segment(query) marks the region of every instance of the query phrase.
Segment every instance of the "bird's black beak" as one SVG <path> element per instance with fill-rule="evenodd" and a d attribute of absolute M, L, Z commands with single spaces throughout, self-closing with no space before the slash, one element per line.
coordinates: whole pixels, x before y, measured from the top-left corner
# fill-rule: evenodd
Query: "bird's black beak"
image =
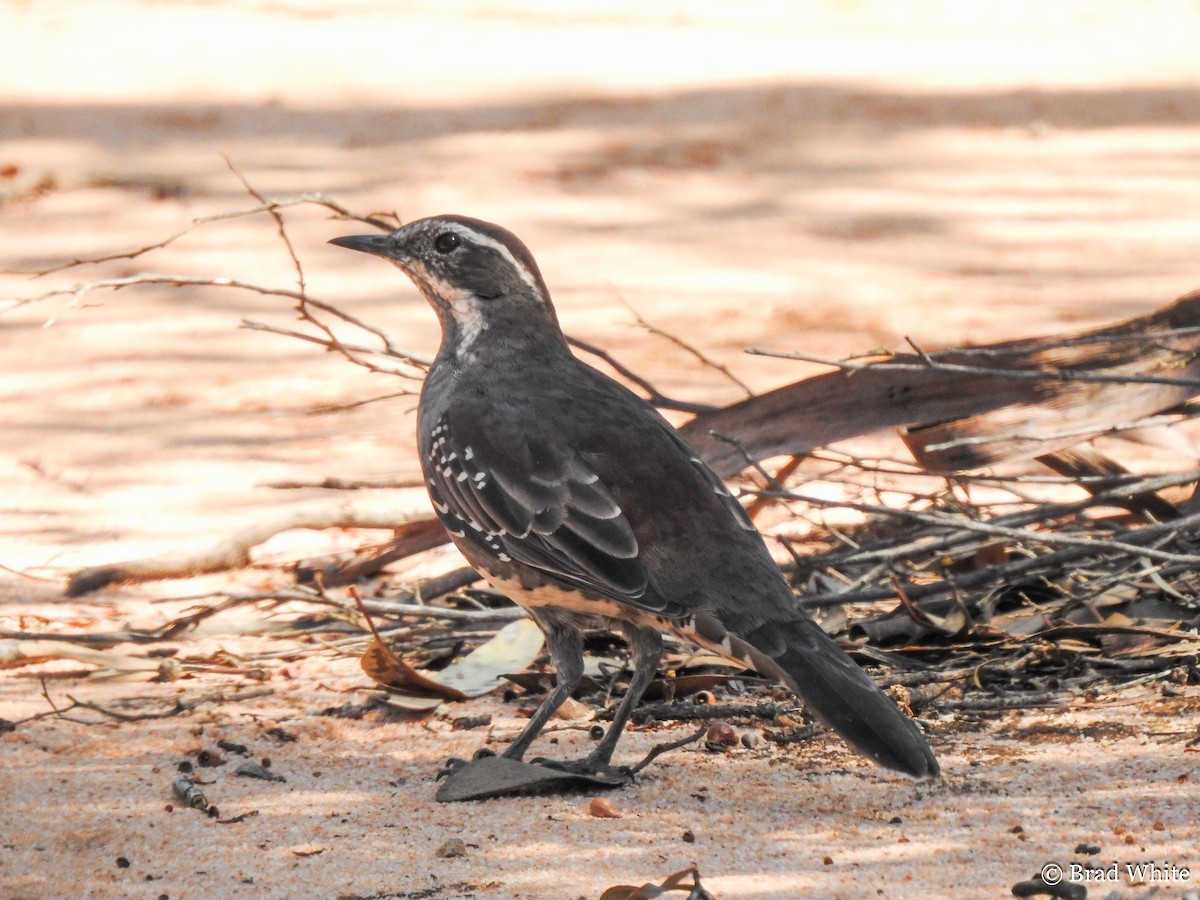
<path fill-rule="evenodd" d="M 329 243 L 340 247 L 385 257 L 390 256 L 394 245 L 390 234 L 373 234 L 369 235 L 362 235 L 333 238 Z"/>

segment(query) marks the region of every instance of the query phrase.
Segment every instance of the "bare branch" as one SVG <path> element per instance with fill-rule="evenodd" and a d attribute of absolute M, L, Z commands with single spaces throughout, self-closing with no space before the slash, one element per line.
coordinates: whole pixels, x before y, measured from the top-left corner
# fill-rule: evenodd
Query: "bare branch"
<path fill-rule="evenodd" d="M 265 197 L 254 188 L 227 155 L 221 155 L 230 170 L 254 199 L 258 200 L 276 223 L 279 236 L 285 247 L 297 274 L 298 291 L 302 298 L 306 296 L 306 286 L 303 268 L 292 243 L 287 233 L 283 217 L 278 208 L 269 204 Z"/>
<path fill-rule="evenodd" d="M 385 214 L 395 221 L 389 223 L 381 219 L 354 213 L 335 201 L 319 193 L 310 193 L 282 200 L 263 200 L 258 206 L 195 218 L 189 225 L 161 240 L 129 250 L 94 257 L 78 258 L 43 269 L 28 271 L 5 270 L 4 274 L 27 275 L 36 278 L 85 265 L 94 265 L 121 260 L 131 260 L 156 250 L 165 248 L 204 225 L 305 205 L 314 205 L 328 209 L 335 214 L 335 219 L 361 222 L 384 231 L 390 231 L 400 226 L 400 219 L 393 213 Z"/>
<path fill-rule="evenodd" d="M 696 347 L 682 338 L 648 322 L 631 304 L 625 302 L 626 306 L 634 316 L 637 324 L 652 334 L 666 339 L 694 357 L 704 365 L 718 372 L 738 387 L 748 396 L 753 396 L 753 390 L 726 366 L 713 360 Z"/>
<path fill-rule="evenodd" d="M 568 336 L 567 340 L 573 346 L 602 360 L 624 377 L 647 393 L 650 402 L 657 407 L 696 414 L 714 411 L 717 407 L 673 399 L 661 394 L 654 385 L 618 361 L 606 351 L 582 340 Z"/>
<path fill-rule="evenodd" d="M 1003 378 L 1021 381 L 1074 382 L 1123 385 L 1128 384 L 1146 384 L 1185 387 L 1200 387 L 1200 379 L 1178 378 L 1130 373 L 1102 374 L 1098 372 L 1059 368 L 1001 368 L 952 363 L 940 360 L 913 345 L 917 351 L 916 357 L 920 362 L 908 362 L 903 355 L 895 354 L 866 364 L 847 360 L 837 360 L 796 352 L 776 351 L 750 347 L 744 352 L 754 355 L 811 362 L 850 372 L 872 371 L 877 372 L 923 372 L 930 371 L 942 373 Z M 1183 329 L 1190 332 L 1197 329 Z"/>
<path fill-rule="evenodd" d="M 376 373 L 396 376 L 413 380 L 420 380 L 421 376 L 398 369 L 376 365 L 360 357 L 359 354 L 381 356 L 398 360 L 423 371 L 429 364 L 426 359 L 397 349 L 373 348 L 358 344 L 349 344 L 334 338 L 317 336 L 248 319 L 243 319 L 239 326 L 248 330 L 275 334 L 315 344 L 329 351 L 339 353 L 353 363 Z M 310 297 L 309 304 L 313 303 Z"/>
<path fill-rule="evenodd" d="M 278 296 L 296 300 L 302 299 L 298 291 L 270 288 L 230 278 L 216 278 L 158 273 L 142 273 L 126 277 L 102 279 L 80 283 L 68 288 L 54 289 L 33 297 L 23 298 L 5 298 L 13 301 L 13 305 L 2 312 L 8 312 L 21 307 L 57 297 L 70 296 L 71 300 L 45 323 L 44 328 L 52 325 L 65 310 L 78 306 L 86 295 L 94 290 L 105 289 L 117 290 L 136 285 L 163 285 L 175 287 L 194 286 L 231 288 L 246 290 L 268 296 Z"/>

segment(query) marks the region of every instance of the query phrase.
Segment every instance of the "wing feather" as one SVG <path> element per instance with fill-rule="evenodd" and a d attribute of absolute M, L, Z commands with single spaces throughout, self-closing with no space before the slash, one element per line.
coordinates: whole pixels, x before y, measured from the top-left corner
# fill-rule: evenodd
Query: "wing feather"
<path fill-rule="evenodd" d="M 494 555 L 501 554 L 557 577 L 574 586 L 667 615 L 684 615 L 688 611 L 664 600 L 651 588 L 634 531 L 614 495 L 582 456 L 559 446 L 552 453 L 543 446 L 526 448 L 526 453 L 495 454 L 482 435 L 472 434 L 468 444 L 445 419 L 433 430 L 437 437 L 428 450 L 425 462 L 428 485 L 438 513 L 449 530 L 471 540 Z"/>

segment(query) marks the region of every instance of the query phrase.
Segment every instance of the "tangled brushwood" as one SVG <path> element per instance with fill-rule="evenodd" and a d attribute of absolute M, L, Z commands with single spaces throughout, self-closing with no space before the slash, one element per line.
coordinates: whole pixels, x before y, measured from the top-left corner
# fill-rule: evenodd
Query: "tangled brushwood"
<path fill-rule="evenodd" d="M 722 408 L 671 399 L 599 348 L 574 340 L 577 351 L 596 355 L 662 407 L 694 415 L 680 430 L 706 461 L 738 490 L 758 525 L 776 540 L 798 597 L 862 662 L 884 666 L 879 677 L 916 711 L 989 710 L 1069 703 L 1138 683 L 1157 682 L 1163 698 L 1200 678 L 1200 508 L 1194 492 L 1200 475 L 1188 428 L 1200 389 L 1200 294 L 1191 294 L 1154 313 L 1086 332 L 929 353 L 911 341 L 909 350 L 842 361 L 773 352 L 830 370 Z M 383 567 L 446 543 L 433 517 L 404 521 L 396 510 L 371 502 L 369 485 L 328 482 L 348 500 L 256 523 L 212 548 L 160 558 L 119 562 L 70 574 L 67 591 L 76 597 L 108 586 L 244 568 L 251 549 L 277 532 L 298 527 L 387 529 L 391 539 L 346 559 L 279 568 L 272 590 L 200 598 L 193 610 L 157 630 L 87 635 L 0 633 L 8 665 L 60 656 L 168 679 L 188 670 L 213 671 L 215 663 L 171 662 L 154 654 L 154 644 L 182 641 L 200 621 L 247 604 L 293 627 L 279 633 L 290 649 L 224 664 L 224 672 L 244 672 L 274 656 L 304 652 L 361 654 L 366 646 L 404 647 L 405 666 L 419 672 L 446 666 L 522 614 L 461 569 L 408 585 L 396 585 Z M 250 188 L 258 206 L 199 221 L 162 242 L 96 260 L 77 260 L 61 268 L 142 256 L 203 226 L 237 216 L 270 215 L 296 267 L 296 287 L 283 289 L 230 280 L 150 274 L 82 283 L 17 301 L 18 306 L 67 297 L 62 316 L 88 292 L 170 284 L 195 290 L 233 287 L 292 301 L 302 330 L 248 322 L 246 327 L 309 342 L 343 354 L 349 361 L 398 376 L 398 393 L 409 393 L 427 363 L 421 355 L 396 347 L 378 330 L 308 294 L 299 258 L 287 237 L 283 212 L 308 206 L 385 230 L 396 223 L 353 213 L 323 196 L 268 202 Z M 738 711 L 798 726 L 779 705 L 739 696 L 754 680 L 679 649 L 667 659 L 669 674 L 651 692 L 647 716 L 695 718 L 677 699 L 727 688 Z M 403 684 L 388 684 L 387 703 L 411 711 L 436 709 L 448 695 L 407 673 Z M 907 462 L 845 453 L 849 439 L 899 432 L 911 458 Z M 523 690 L 544 688 L 547 678 L 518 672 L 537 653 L 526 644 L 498 668 Z M 1113 436 L 1155 445 L 1128 467 L 1115 457 Z M 146 645 L 147 657 L 110 657 L 103 648 L 120 643 Z M 491 668 L 463 697 L 500 682 Z M 375 671 L 406 671 L 374 652 Z M 592 684 L 611 693 L 619 672 Z M 696 350 L 700 364 L 727 375 Z"/>

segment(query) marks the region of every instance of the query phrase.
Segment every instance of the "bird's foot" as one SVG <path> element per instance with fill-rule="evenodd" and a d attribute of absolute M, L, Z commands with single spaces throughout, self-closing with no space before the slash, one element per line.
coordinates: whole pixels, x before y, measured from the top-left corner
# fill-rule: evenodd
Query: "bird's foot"
<path fill-rule="evenodd" d="M 465 760 L 453 757 L 448 759 L 436 776 L 435 780 L 439 781 L 444 778 L 447 777 L 481 759 L 496 756 L 494 752 L 486 748 L 481 748 L 475 752 L 470 760 Z"/>
<path fill-rule="evenodd" d="M 539 758 L 529 761 L 533 764 L 570 774 L 579 775 L 593 776 L 609 781 L 627 783 L 633 783 L 635 774 L 629 766 L 614 766 L 604 761 L 589 756 L 573 760 L 555 760 Z"/>

